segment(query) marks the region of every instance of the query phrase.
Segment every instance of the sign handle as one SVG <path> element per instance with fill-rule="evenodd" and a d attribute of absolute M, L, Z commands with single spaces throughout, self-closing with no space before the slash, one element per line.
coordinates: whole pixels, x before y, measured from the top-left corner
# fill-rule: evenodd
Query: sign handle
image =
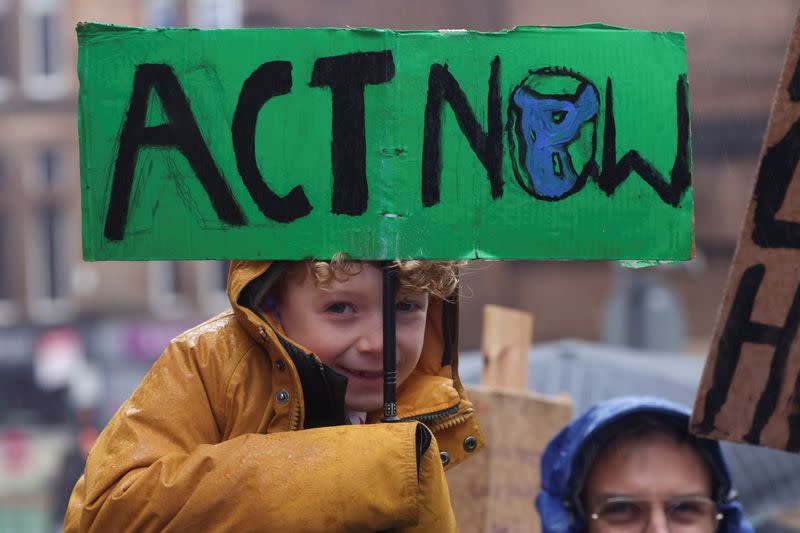
<path fill-rule="evenodd" d="M 495 305 L 485 305 L 482 340 L 482 350 L 484 362 L 481 384 L 497 389 L 523 391 L 527 390 L 528 356 L 533 337 L 534 318 L 532 313 Z"/>
<path fill-rule="evenodd" d="M 396 422 L 400 420 L 397 415 L 397 385 L 396 362 L 396 322 L 395 309 L 396 277 L 397 271 L 396 267 L 392 261 L 386 261 L 383 267 L 383 296 L 382 300 L 383 322 L 383 393 L 384 401 L 382 422 Z"/>

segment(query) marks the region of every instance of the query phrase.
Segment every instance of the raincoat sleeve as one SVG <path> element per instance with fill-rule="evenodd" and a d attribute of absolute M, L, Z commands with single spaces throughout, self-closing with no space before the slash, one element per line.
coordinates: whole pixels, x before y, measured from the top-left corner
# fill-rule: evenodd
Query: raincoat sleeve
<path fill-rule="evenodd" d="M 225 386 L 208 385 L 226 381 L 225 376 L 214 375 L 213 358 L 199 359 L 172 344 L 107 426 L 90 455 L 86 467 L 71 496 L 64 524 L 64 532 L 227 531 L 455 531 L 455 524 L 435 438 L 418 458 L 418 422 L 332 427 L 270 434 L 243 434 L 226 441 L 222 436 Z"/>

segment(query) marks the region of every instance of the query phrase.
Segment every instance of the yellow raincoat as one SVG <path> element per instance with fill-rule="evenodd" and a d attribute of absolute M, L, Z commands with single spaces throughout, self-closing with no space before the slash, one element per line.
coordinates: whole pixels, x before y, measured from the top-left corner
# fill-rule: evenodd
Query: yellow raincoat
<path fill-rule="evenodd" d="M 266 531 L 307 532 L 397 530 L 443 532 L 456 530 L 442 467 L 453 467 L 484 445 L 474 413 L 457 376 L 457 305 L 430 298 L 423 353 L 415 370 L 398 391 L 398 414 L 405 422 L 390 424 L 345 425 L 343 378 L 323 365 L 312 353 L 289 339 L 259 311 L 257 303 L 279 274 L 279 265 L 264 261 L 244 261 L 232 263 L 227 288 L 233 308 L 175 338 L 103 431 L 72 494 L 65 519 L 64 531 Z M 423 435 L 421 420 L 436 436 L 419 459 L 417 439 Z M 378 421 L 380 413 L 370 413 L 368 422 Z"/>

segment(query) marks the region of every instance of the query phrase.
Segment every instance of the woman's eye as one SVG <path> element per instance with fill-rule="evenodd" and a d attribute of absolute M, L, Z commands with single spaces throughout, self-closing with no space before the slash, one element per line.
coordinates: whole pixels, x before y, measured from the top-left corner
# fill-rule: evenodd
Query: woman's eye
<path fill-rule="evenodd" d="M 670 519 L 677 523 L 693 523 L 702 520 L 707 517 L 711 517 L 714 513 L 713 502 L 678 501 L 672 503 L 669 507 L 669 513 Z"/>
<path fill-rule="evenodd" d="M 337 302 L 332 304 L 331 304 L 326 307 L 326 312 L 334 314 L 343 314 L 347 313 L 352 312 L 354 308 L 351 304 L 344 302 Z"/>
<path fill-rule="evenodd" d="M 693 502 L 679 502 L 674 504 L 672 508 L 677 512 L 690 513 L 695 513 L 699 514 L 701 511 L 699 505 Z"/>
<path fill-rule="evenodd" d="M 621 501 L 607 503 L 599 513 L 605 520 L 611 523 L 624 523 L 637 520 L 642 514 L 642 510 L 635 502 Z"/>
<path fill-rule="evenodd" d="M 605 512 L 608 514 L 613 514 L 615 515 L 632 513 L 636 507 L 634 505 L 628 502 L 618 502 L 610 505 L 606 507 Z"/>

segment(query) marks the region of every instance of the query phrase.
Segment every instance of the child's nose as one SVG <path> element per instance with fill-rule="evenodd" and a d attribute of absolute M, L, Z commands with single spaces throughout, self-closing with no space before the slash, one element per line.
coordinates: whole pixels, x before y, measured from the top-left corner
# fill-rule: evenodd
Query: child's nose
<path fill-rule="evenodd" d="M 357 348 L 360 352 L 369 354 L 382 355 L 383 351 L 383 341 L 382 316 L 379 312 L 374 316 L 364 321 L 363 328 L 356 345 Z"/>

